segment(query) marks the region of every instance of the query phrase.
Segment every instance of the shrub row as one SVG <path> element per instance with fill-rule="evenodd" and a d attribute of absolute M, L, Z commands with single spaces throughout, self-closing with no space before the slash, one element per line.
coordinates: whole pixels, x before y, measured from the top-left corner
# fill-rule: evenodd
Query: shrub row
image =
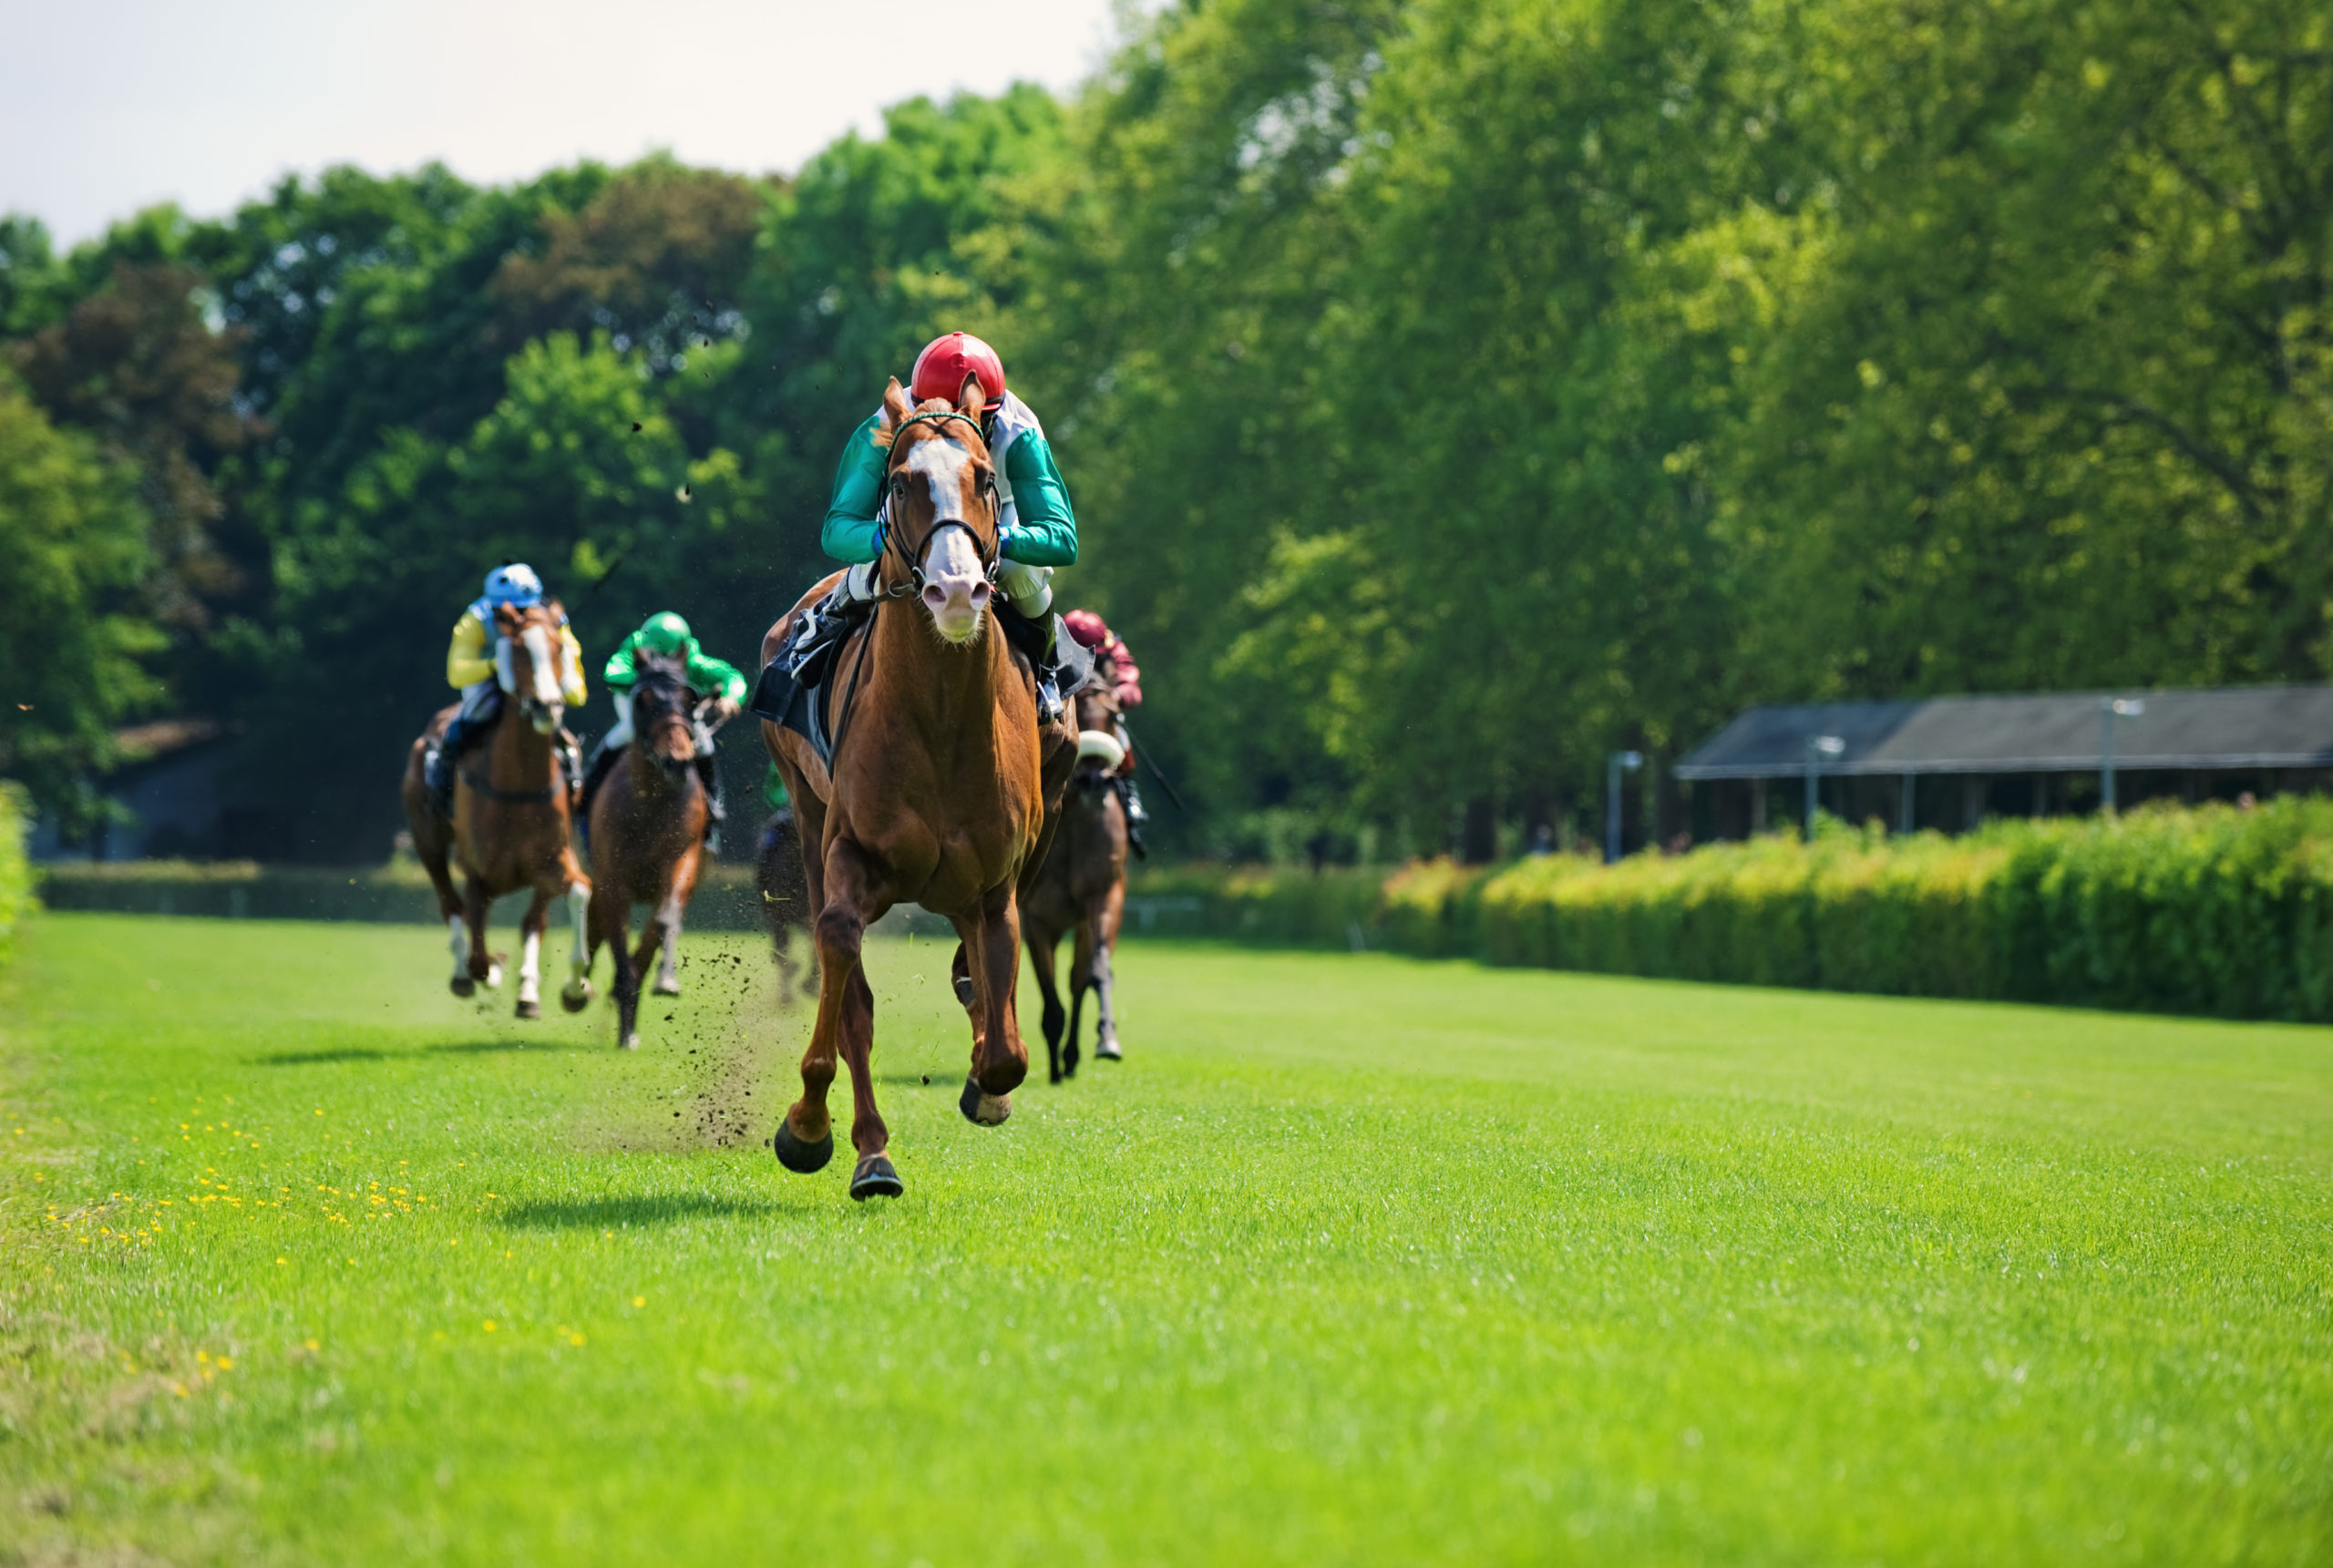
<path fill-rule="evenodd" d="M 31 872 L 24 846 L 29 821 L 26 800 L 13 783 L 0 782 L 0 964 L 5 964 L 13 953 L 16 923 L 38 907 L 33 894 Z"/>
<path fill-rule="evenodd" d="M 1955 998 L 2018 999 L 2136 1009 L 2333 1021 L 2333 800 L 2284 797 L 2256 809 L 2151 807 L 2116 819 L 1999 821 L 1967 837 L 1894 836 L 1828 824 L 1811 844 L 1786 835 L 1629 859 L 1608 868 L 1580 857 L 1549 856 L 1482 871 L 1423 862 L 1392 874 L 1185 870 L 1136 882 L 1137 895 L 1171 880 L 1185 903 L 1205 910 L 1196 928 L 1235 939 L 1316 946 L 1370 946 L 1423 955 L 1472 955 L 1494 963 L 1690 979 Z"/>

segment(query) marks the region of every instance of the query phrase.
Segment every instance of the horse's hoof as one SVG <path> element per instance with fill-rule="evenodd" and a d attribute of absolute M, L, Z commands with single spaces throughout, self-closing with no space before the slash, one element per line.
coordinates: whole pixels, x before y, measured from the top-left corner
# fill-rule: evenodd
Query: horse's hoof
<path fill-rule="evenodd" d="M 849 1196 L 856 1201 L 863 1201 L 873 1196 L 898 1197 L 903 1194 L 904 1184 L 886 1153 L 877 1153 L 865 1157 L 858 1162 L 849 1187 Z"/>
<path fill-rule="evenodd" d="M 1123 1060 L 1123 1054 L 1118 1043 L 1115 1039 L 1105 1039 L 1097 1043 L 1094 1053 L 1096 1059 L 1102 1061 L 1119 1061 Z"/>
<path fill-rule="evenodd" d="M 466 974 L 452 978 L 449 982 L 449 988 L 453 995 L 458 998 L 467 999 L 471 998 L 476 992 L 476 983 Z"/>
<path fill-rule="evenodd" d="M 659 979 L 653 987 L 653 994 L 664 997 L 678 997 L 682 992 L 677 980 L 668 981 Z"/>
<path fill-rule="evenodd" d="M 960 1110 L 966 1119 L 979 1125 L 989 1126 L 1001 1125 L 1011 1114 L 1010 1095 L 992 1096 L 982 1091 L 975 1079 L 968 1075 L 966 1085 L 960 1098 Z"/>
<path fill-rule="evenodd" d="M 622 1036 L 619 1043 L 620 1050 L 635 1050 L 641 1048 L 641 1037 L 637 1031 L 632 1031 Z"/>
<path fill-rule="evenodd" d="M 540 1019 L 541 1009 L 539 1000 L 529 999 L 522 999 L 516 1003 L 515 1016 L 521 1020 L 532 1020 Z"/>
<path fill-rule="evenodd" d="M 830 1161 L 834 1149 L 834 1140 L 831 1129 L 817 1144 L 806 1143 L 794 1133 L 787 1121 L 782 1118 L 773 1140 L 774 1151 L 781 1164 L 795 1173 L 808 1174 L 823 1169 Z"/>
<path fill-rule="evenodd" d="M 588 982 L 581 982 L 578 987 L 562 988 L 560 997 L 562 1007 L 568 1013 L 580 1013 L 588 1006 L 591 997 L 591 989 Z"/>

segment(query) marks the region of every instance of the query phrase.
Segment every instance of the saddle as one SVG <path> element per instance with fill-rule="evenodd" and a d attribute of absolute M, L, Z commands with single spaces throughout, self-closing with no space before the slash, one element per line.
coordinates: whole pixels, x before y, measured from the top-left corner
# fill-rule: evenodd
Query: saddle
<path fill-rule="evenodd" d="M 854 693 L 838 691 L 836 678 L 838 658 L 851 633 L 872 619 L 875 603 L 853 601 L 838 591 L 814 609 L 811 630 L 779 651 L 760 672 L 749 711 L 802 736 L 830 770 L 837 739 Z M 1058 712 L 1064 700 L 1085 689 L 1095 678 L 1092 653 L 1071 637 L 1058 614 L 1039 620 L 1023 617 L 1000 601 L 990 607 L 1009 645 L 1028 659 L 1038 678 L 1040 723 Z"/>

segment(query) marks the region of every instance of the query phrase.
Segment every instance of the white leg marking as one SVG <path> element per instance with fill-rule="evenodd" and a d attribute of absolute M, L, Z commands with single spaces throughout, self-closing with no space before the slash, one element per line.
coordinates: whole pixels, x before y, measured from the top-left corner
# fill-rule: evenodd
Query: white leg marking
<path fill-rule="evenodd" d="M 581 884 L 573 884 L 567 888 L 569 912 L 573 928 L 573 944 L 570 960 L 570 978 L 563 993 L 570 998 L 588 998 L 591 990 L 587 978 L 589 967 L 589 949 L 587 945 L 589 893 Z M 620 932 L 616 939 L 622 939 Z"/>
<path fill-rule="evenodd" d="M 524 935 L 519 1000 L 523 1003 L 538 1002 L 540 999 L 540 954 L 541 944 L 540 930 L 529 930 Z"/>

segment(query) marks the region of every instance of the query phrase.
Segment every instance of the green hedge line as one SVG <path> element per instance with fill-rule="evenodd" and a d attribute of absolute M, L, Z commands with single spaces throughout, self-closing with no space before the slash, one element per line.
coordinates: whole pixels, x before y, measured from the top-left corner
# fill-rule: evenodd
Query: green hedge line
<path fill-rule="evenodd" d="M 19 787 L 11 782 L 0 781 L 0 963 L 5 963 L 13 954 L 15 927 L 21 919 L 39 907 L 33 891 L 31 871 L 24 844 L 29 827 L 27 803 Z"/>
<path fill-rule="evenodd" d="M 55 910 L 227 917 L 437 923 L 436 897 L 417 863 L 360 869 L 273 866 L 252 862 L 135 861 L 108 863 L 58 862 L 37 868 L 42 903 Z M 709 866 L 691 902 L 685 924 L 699 931 L 761 929 L 758 898 L 750 866 Z M 519 893 L 497 900 L 493 919 L 514 923 L 529 897 Z M 564 901 L 553 906 L 550 922 L 557 927 L 567 924 Z"/>
<path fill-rule="evenodd" d="M 1187 927 L 1235 939 L 1478 957 L 1490 962 L 1656 977 L 1925 996 L 2031 1000 L 2133 1009 L 2333 1021 L 2333 800 L 2284 797 L 2258 807 L 2148 808 L 2117 819 L 1999 821 L 1967 837 L 1894 836 L 1828 824 L 1811 845 L 1784 835 L 1669 856 L 1647 854 L 1609 867 L 1564 856 L 1477 870 L 1426 862 L 1392 874 L 1186 870 L 1136 880 L 1135 898 L 1166 887 L 1203 913 Z"/>

